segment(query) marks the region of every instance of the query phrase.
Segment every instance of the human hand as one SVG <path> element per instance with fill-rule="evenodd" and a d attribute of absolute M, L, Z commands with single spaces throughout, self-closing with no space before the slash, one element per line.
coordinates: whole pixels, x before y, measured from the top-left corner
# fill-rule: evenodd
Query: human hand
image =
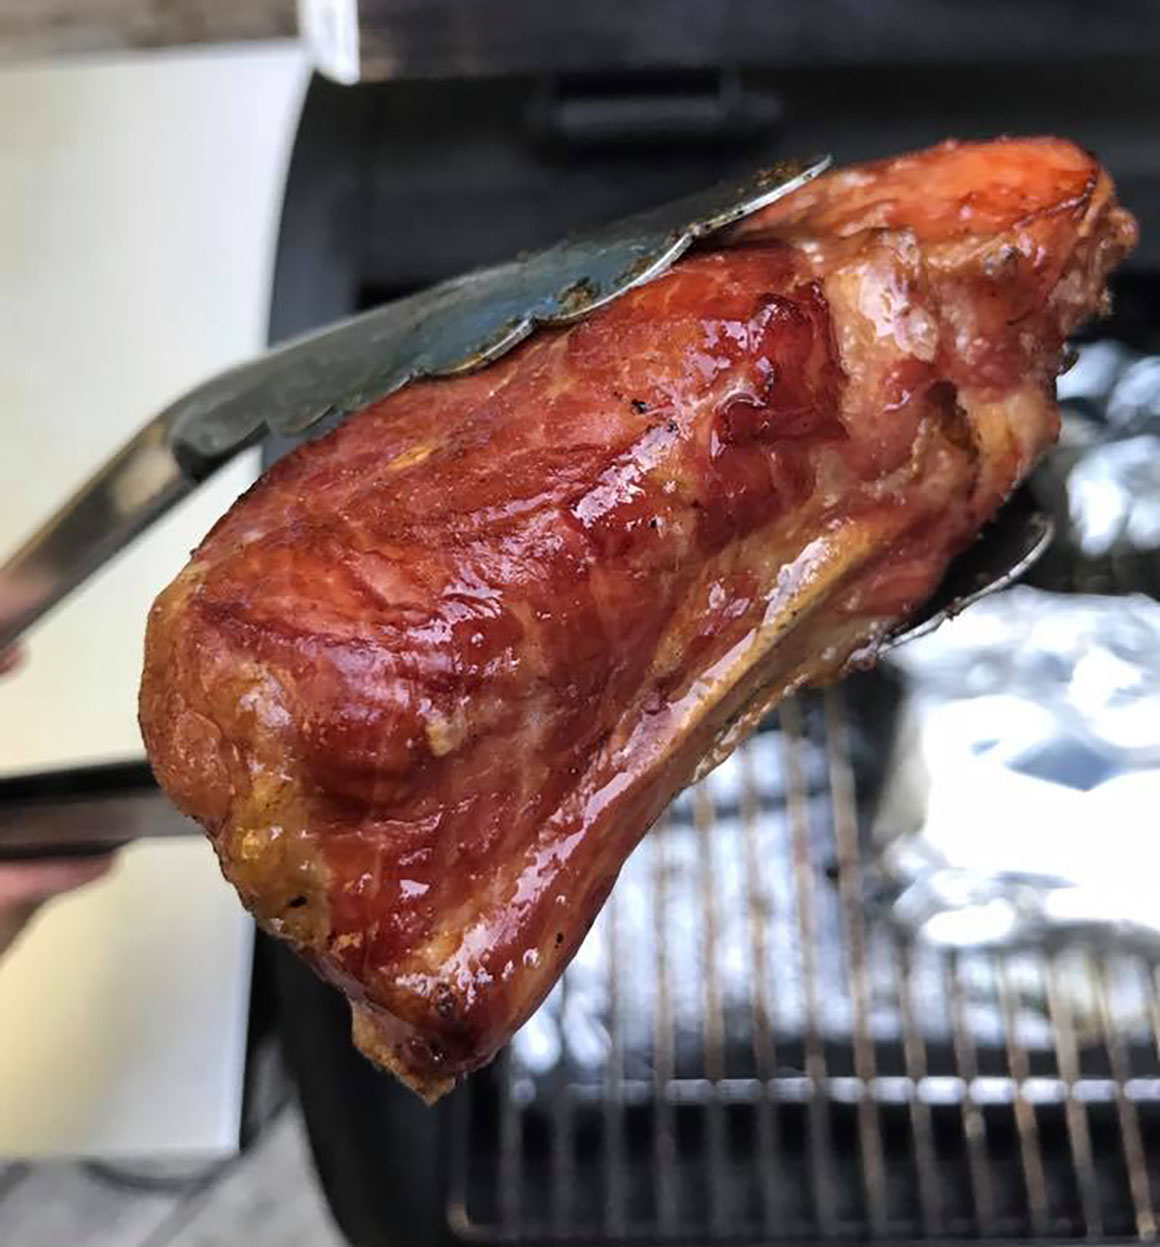
<path fill-rule="evenodd" d="M 111 857 L 103 856 L 71 859 L 41 859 L 0 864 L 0 956 L 5 952 L 40 906 L 52 897 L 75 889 L 100 877 L 111 867 Z M 0 675 L 13 670 L 21 660 L 20 650 L 11 649 L 0 654 Z"/>
<path fill-rule="evenodd" d="M 47 859 L 0 863 L 0 956 L 7 950 L 39 907 L 53 897 L 80 887 L 104 875 L 113 863 L 110 857 L 102 856 L 97 858 Z"/>

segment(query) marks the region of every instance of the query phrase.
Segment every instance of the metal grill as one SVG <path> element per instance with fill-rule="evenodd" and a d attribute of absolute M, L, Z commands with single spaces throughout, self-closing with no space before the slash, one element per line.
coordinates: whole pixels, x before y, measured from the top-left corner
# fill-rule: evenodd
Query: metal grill
<path fill-rule="evenodd" d="M 935 1237 L 1153 1239 L 1160 1166 L 1160 981 L 1154 967 L 1131 955 L 1074 947 L 1054 951 L 950 954 L 902 941 L 866 897 L 850 718 L 833 692 L 784 704 L 778 718 L 703 783 L 680 797 L 631 858 L 609 902 L 561 983 L 497 1065 L 459 1097 L 447 1217 L 450 1230 L 465 1240 L 494 1242 L 863 1239 L 894 1241 Z"/>

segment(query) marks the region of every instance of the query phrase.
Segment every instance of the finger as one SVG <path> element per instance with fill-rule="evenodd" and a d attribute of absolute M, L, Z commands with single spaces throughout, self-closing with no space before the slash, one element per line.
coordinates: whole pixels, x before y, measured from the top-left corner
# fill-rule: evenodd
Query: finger
<path fill-rule="evenodd" d="M 17 648 L 11 648 L 0 653 L 0 676 L 16 669 L 21 663 L 23 658 L 23 654 L 21 650 Z"/>
<path fill-rule="evenodd" d="M 0 956 L 13 944 L 39 907 L 38 903 L 30 903 L 25 905 L 0 906 Z"/>
<path fill-rule="evenodd" d="M 16 905 L 37 904 L 56 895 L 76 889 L 104 875 L 112 865 L 112 857 L 28 861 L 0 864 L 0 907 Z"/>

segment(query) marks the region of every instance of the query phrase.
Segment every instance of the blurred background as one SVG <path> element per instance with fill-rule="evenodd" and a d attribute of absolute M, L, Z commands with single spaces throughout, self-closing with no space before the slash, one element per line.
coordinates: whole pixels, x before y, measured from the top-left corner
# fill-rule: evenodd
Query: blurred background
<path fill-rule="evenodd" d="M 1160 849 L 1160 33 L 1155 4 L 920 0 L 670 0 L 554 6 L 527 0 L 234 0 L 0 0 L 0 558 L 134 430 L 184 389 L 269 343 L 773 159 L 827 151 L 844 162 L 958 137 L 1049 131 L 1097 152 L 1141 222 L 1141 247 L 1115 283 L 1113 316 L 1086 332 L 1060 385 L 1065 435 L 1027 491 L 1057 521 L 1056 543 L 1026 581 L 833 692 L 790 703 L 727 764 L 682 798 L 631 859 L 609 905 L 558 989 L 497 1063 L 429 1111 L 352 1052 L 344 1003 L 253 931 L 200 838 L 182 833 L 132 843 L 103 881 L 45 907 L 0 964 L 0 1241 L 5 1245 L 571 1243 L 1155 1239 L 1160 1195 Z M 37 627 L 23 668 L 0 684 L 0 836 L 17 834 L 31 791 L 98 819 L 131 787 L 136 820 L 173 822 L 148 782 L 134 716 L 142 627 L 149 603 L 231 499 L 285 446 L 266 445 L 220 475 Z"/>

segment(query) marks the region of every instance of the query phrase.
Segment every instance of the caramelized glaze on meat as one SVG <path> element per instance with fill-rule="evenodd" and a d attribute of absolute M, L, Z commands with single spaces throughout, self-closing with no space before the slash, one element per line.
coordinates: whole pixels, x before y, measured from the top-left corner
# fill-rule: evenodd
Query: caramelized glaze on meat
<path fill-rule="evenodd" d="M 1132 246 L 1135 228 L 1095 160 L 1065 141 L 1041 139 L 954 146 L 828 174 L 578 325 L 545 332 L 476 375 L 410 385 L 280 462 L 219 522 L 151 611 L 140 718 L 157 778 L 179 806 L 206 826 L 226 873 L 263 926 L 288 939 L 351 998 L 358 1045 L 429 1099 L 492 1057 L 542 1000 L 581 941 L 627 856 L 676 791 L 724 756 L 788 690 L 836 677 L 918 604 L 1057 432 L 1053 384 L 1064 336 L 1101 304 L 1106 273 Z"/>

